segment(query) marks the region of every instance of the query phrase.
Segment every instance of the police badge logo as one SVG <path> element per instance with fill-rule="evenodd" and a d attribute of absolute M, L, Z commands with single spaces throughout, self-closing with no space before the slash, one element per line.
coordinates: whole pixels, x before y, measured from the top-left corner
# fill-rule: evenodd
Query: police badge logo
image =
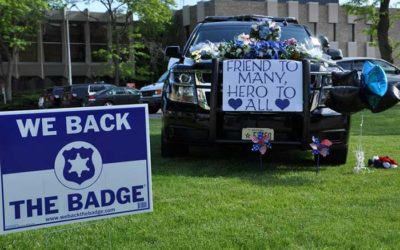
<path fill-rule="evenodd" d="M 66 145 L 59 151 L 55 160 L 55 173 L 57 178 L 60 182 L 62 184 L 68 188 L 73 189 L 83 189 L 88 187 L 95 183 L 99 177 L 102 170 L 102 159 L 99 152 L 92 144 L 81 141 L 76 141 Z"/>

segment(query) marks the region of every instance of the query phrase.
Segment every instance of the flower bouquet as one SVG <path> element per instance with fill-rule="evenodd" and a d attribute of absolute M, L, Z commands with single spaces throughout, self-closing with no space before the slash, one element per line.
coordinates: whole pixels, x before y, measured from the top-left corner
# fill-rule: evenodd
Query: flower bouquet
<path fill-rule="evenodd" d="M 304 45 L 299 45 L 295 39 L 291 38 L 284 41 L 279 41 L 281 34 L 281 29 L 278 24 L 269 19 L 265 19 L 253 25 L 252 24 L 250 34 L 245 34 L 243 33 L 237 36 L 231 41 L 216 43 L 208 42 L 200 43 L 190 49 L 192 59 L 196 62 L 203 60 L 207 60 L 215 58 L 224 59 L 283 59 L 300 60 L 306 58 L 316 58 L 322 56 L 322 52 L 318 54 L 314 52 L 315 56 L 310 54 Z"/>

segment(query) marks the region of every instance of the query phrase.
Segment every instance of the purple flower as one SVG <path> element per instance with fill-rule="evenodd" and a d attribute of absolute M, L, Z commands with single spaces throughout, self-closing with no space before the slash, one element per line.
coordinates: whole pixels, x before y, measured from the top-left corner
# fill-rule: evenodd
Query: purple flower
<path fill-rule="evenodd" d="M 286 40 L 285 43 L 290 46 L 294 46 L 297 45 L 297 40 L 294 38 L 290 38 Z"/>

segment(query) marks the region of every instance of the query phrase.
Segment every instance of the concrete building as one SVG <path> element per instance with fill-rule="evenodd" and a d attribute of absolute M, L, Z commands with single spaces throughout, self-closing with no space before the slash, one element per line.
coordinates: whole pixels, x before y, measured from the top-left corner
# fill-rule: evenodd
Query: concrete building
<path fill-rule="evenodd" d="M 67 39 L 66 33 L 67 18 L 69 21 L 70 43 L 73 83 L 97 80 L 107 80 L 107 77 L 99 78 L 99 76 L 109 65 L 93 53 L 102 48 L 106 49 L 111 40 L 111 28 L 107 14 L 103 13 L 78 12 L 61 10 L 49 14 L 46 21 L 38 30 L 37 35 L 33 40 L 31 46 L 24 51 L 20 52 L 13 75 L 14 81 L 13 87 L 15 91 L 39 89 L 49 86 L 67 84 L 68 74 Z M 299 22 L 306 25 L 316 34 L 324 34 L 330 39 L 332 48 L 341 48 L 345 56 L 363 56 L 380 57 L 378 49 L 370 44 L 371 38 L 364 34 L 363 30 L 371 25 L 363 21 L 357 21 L 357 17 L 347 15 L 344 9 L 338 4 L 338 0 L 315 0 L 311 2 L 307 0 L 292 1 L 278 0 L 212 0 L 208 1 L 199 1 L 195 6 L 185 6 L 179 10 L 175 11 L 175 25 L 168 40 L 169 45 L 177 44 L 183 45 L 194 27 L 207 16 L 214 16 L 256 14 L 274 16 L 290 16 L 298 18 Z M 396 22 L 389 35 L 395 40 L 400 40 L 400 22 Z M 397 58 L 396 64 L 400 65 L 400 60 Z"/>
<path fill-rule="evenodd" d="M 94 52 L 102 48 L 106 49 L 111 40 L 111 27 L 108 21 L 108 15 L 104 13 L 89 13 L 89 11 L 79 12 L 66 12 L 62 10 L 49 13 L 47 19 L 38 30 L 37 35 L 33 40 L 31 46 L 24 51 L 21 51 L 17 59 L 15 71 L 13 73 L 14 82 L 13 89 L 17 91 L 25 90 L 40 89 L 47 86 L 67 84 L 68 74 L 67 39 L 67 19 L 69 20 L 70 48 L 73 82 L 76 83 L 99 79 L 100 72 L 104 72 L 105 68 L 108 67 L 105 61 L 98 57 Z"/>
<path fill-rule="evenodd" d="M 366 35 L 363 30 L 368 28 L 371 24 L 363 20 L 358 20 L 357 16 L 348 15 L 344 9 L 339 5 L 338 1 L 332 0 L 315 0 L 311 1 L 303 0 L 295 1 L 273 0 L 213 0 L 209 1 L 199 1 L 195 6 L 184 6 L 182 9 L 175 12 L 175 24 L 179 30 L 176 43 L 182 45 L 198 22 L 202 21 L 207 16 L 225 16 L 254 14 L 271 16 L 296 17 L 301 24 L 307 25 L 312 32 L 317 35 L 322 34 L 327 36 L 331 42 L 331 48 L 340 48 L 343 52 L 344 56 L 358 56 L 381 57 L 378 48 L 371 46 L 371 37 Z M 390 37 L 395 40 L 400 41 L 400 21 L 398 21 L 390 31 Z M 398 66 L 400 62 L 398 58 L 395 62 Z M 391 9 L 393 12 L 398 10 Z"/>

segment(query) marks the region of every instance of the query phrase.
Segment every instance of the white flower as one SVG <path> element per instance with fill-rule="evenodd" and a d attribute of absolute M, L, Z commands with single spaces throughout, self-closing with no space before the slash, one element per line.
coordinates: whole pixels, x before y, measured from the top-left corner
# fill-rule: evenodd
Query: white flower
<path fill-rule="evenodd" d="M 321 49 L 317 48 L 314 48 L 307 51 L 307 53 L 308 53 L 310 57 L 317 59 L 321 59 L 323 56 L 323 51 Z"/>

